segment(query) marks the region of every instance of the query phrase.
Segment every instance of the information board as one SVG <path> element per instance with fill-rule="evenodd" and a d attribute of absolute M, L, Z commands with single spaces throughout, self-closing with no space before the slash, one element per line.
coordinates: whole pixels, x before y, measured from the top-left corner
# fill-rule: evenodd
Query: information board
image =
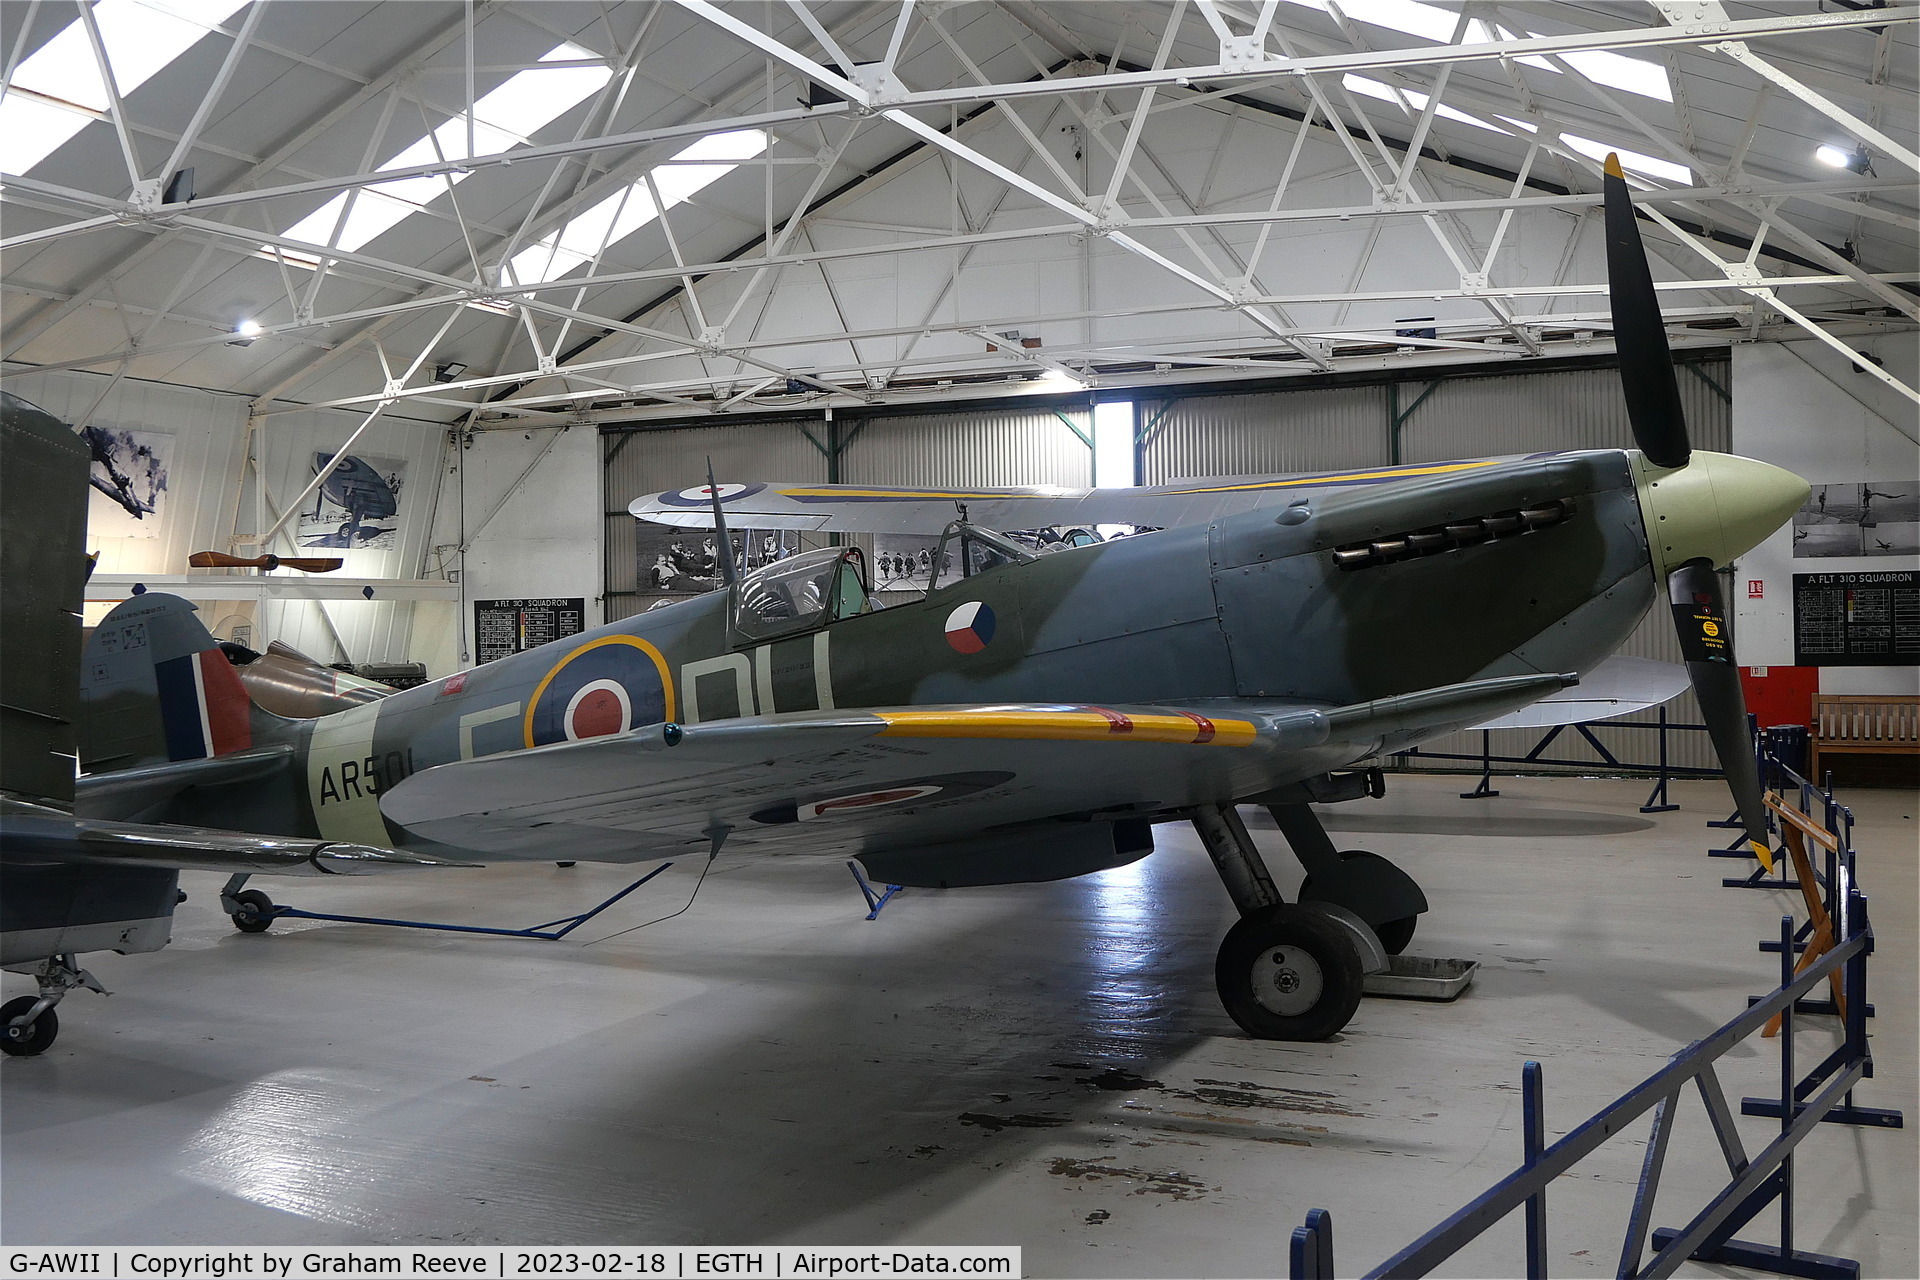
<path fill-rule="evenodd" d="M 1920 663 L 1920 573 L 1911 571 L 1793 574 L 1795 663 L 1802 666 L 1857 666 L 1910 665 Z"/>
<path fill-rule="evenodd" d="M 477 600 L 474 605 L 475 614 L 474 645 L 476 664 L 481 664 L 582 632 L 585 628 L 585 598 L 576 597 L 490 600 Z"/>

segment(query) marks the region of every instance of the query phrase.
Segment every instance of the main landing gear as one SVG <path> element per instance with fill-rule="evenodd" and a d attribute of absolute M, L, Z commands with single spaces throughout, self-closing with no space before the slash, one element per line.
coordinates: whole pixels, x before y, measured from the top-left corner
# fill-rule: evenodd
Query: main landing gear
<path fill-rule="evenodd" d="M 55 1042 L 59 1024 L 54 1008 L 71 989 L 82 986 L 101 994 L 109 994 L 96 978 L 78 965 L 72 953 L 49 956 L 34 973 L 39 985 L 39 995 L 19 997 L 0 1006 L 0 1051 L 11 1056 L 31 1056 L 41 1054 Z"/>
<path fill-rule="evenodd" d="M 1274 794 L 1268 809 L 1308 874 L 1298 904 L 1286 904 L 1234 806 L 1202 806 L 1192 811 L 1192 821 L 1241 916 L 1222 942 L 1216 961 L 1216 986 L 1225 1009 L 1239 1026 L 1257 1039 L 1322 1040 L 1342 1029 L 1357 1010 L 1365 974 L 1386 970 L 1389 956 L 1404 950 L 1427 903 L 1416 882 L 1389 861 L 1368 851 L 1336 851 L 1303 792 Z"/>

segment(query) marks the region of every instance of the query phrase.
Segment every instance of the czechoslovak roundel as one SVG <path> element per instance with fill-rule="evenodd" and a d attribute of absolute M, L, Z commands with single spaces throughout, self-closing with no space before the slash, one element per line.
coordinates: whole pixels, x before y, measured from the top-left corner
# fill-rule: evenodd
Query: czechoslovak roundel
<path fill-rule="evenodd" d="M 982 651 L 992 639 L 995 627 L 994 613 L 984 602 L 972 601 L 959 606 L 950 613 L 945 624 L 945 638 L 953 649 L 965 655 Z"/>

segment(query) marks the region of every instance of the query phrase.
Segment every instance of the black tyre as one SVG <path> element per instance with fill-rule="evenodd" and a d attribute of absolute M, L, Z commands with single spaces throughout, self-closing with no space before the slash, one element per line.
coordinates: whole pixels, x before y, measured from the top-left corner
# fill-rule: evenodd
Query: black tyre
<path fill-rule="evenodd" d="M 1355 1013 L 1362 995 L 1362 959 L 1343 927 L 1313 909 L 1278 903 L 1239 920 L 1223 939 L 1216 961 L 1216 985 L 1224 1007 L 1237 1024 L 1255 1038 L 1300 1041 L 1322 1040 L 1341 1030 Z"/>
<path fill-rule="evenodd" d="M 1418 913 L 1374 923 L 1369 922 L 1388 955 L 1401 955 L 1413 939 L 1418 923 Z M 1363 863 L 1370 862 L 1381 864 L 1395 875 L 1404 876 L 1398 867 L 1382 856 L 1366 850 L 1345 850 L 1339 855 L 1343 863 Z M 1299 893 L 1300 901 L 1315 901 L 1314 877 L 1309 875 L 1302 882 Z M 1328 899 L 1355 911 L 1364 918 L 1366 913 L 1359 909 L 1361 904 L 1341 901 L 1333 896 Z"/>
<path fill-rule="evenodd" d="M 274 918 L 274 904 L 265 893 L 255 890 L 244 890 L 235 895 L 235 900 L 241 904 L 241 910 L 234 912 L 231 918 L 236 928 L 244 933 L 261 933 L 269 930 Z"/>
<path fill-rule="evenodd" d="M 54 1042 L 58 1032 L 58 1020 L 53 1008 L 45 1009 L 29 1027 L 23 1029 L 12 1026 L 13 1020 L 26 1014 L 38 1000 L 37 996 L 21 996 L 0 1007 L 0 1051 L 11 1056 L 32 1056 L 42 1053 Z"/>

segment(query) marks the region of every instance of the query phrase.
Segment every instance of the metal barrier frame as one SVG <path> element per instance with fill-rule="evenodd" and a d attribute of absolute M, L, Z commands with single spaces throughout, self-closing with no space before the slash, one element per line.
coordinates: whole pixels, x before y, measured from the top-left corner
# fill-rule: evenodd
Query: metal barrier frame
<path fill-rule="evenodd" d="M 1585 721 L 1546 727 L 1541 737 L 1524 756 L 1496 756 L 1491 753 L 1491 730 L 1479 730 L 1483 742 L 1478 754 L 1428 751 L 1417 747 L 1393 754 L 1404 769 L 1417 760 L 1474 761 L 1480 765 L 1480 778 L 1474 790 L 1460 794 L 1463 799 L 1493 798 L 1501 793 L 1491 786 L 1494 764 L 1521 766 L 1534 765 L 1616 771 L 1624 776 L 1655 777 L 1655 786 L 1640 810 L 1645 813 L 1666 812 L 1679 808 L 1667 800 L 1668 785 L 1674 778 L 1710 778 L 1724 776 L 1722 769 L 1670 764 L 1668 747 L 1669 731 L 1706 731 L 1706 725 L 1670 721 L 1663 705 L 1654 723 L 1616 719 Z M 1657 731 L 1658 761 L 1648 765 L 1620 759 L 1593 732 L 1596 728 L 1648 729 Z M 1597 761 L 1554 758 L 1542 754 L 1561 734 L 1571 729 L 1587 742 L 1601 758 Z"/>
<path fill-rule="evenodd" d="M 1546 1275 L 1546 1192 L 1552 1181 L 1640 1116 L 1653 1112 L 1653 1124 L 1616 1271 L 1621 1279 L 1670 1276 L 1687 1260 L 1723 1263 L 1816 1280 L 1858 1280 L 1858 1262 L 1796 1250 L 1793 1234 L 1792 1149 L 1823 1121 L 1902 1128 L 1901 1112 L 1854 1106 L 1852 1089 L 1874 1073 L 1867 1035 L 1867 959 L 1873 947 L 1866 900 L 1854 879 L 1851 813 L 1770 756 L 1771 777 L 1799 786 L 1803 811 L 1813 814 L 1815 801 L 1839 848 L 1824 880 L 1841 936 L 1833 948 L 1799 973 L 1794 972 L 1795 928 L 1791 914 L 1780 919 L 1781 984 L 1719 1029 L 1674 1054 L 1667 1065 L 1550 1146 L 1543 1146 L 1543 1085 L 1540 1064 L 1530 1061 L 1523 1067 L 1523 1158 L 1519 1168 L 1368 1273 L 1367 1277 L 1423 1277 L 1518 1207 L 1526 1209 L 1526 1275 L 1532 1280 Z M 1653 1257 L 1642 1266 L 1672 1123 L 1683 1093 L 1690 1085 L 1700 1096 L 1728 1167 L 1729 1181 L 1686 1226 L 1652 1231 Z M 1742 1099 L 1742 1114 L 1778 1116 L 1780 1132 L 1759 1154 L 1748 1157 L 1714 1066 L 1718 1059 L 1778 1015 L 1780 1019 L 1779 1097 Z M 1793 1035 L 1796 1012 L 1810 1012 L 1801 996 L 1836 973 L 1842 974 L 1844 1042 L 1803 1077 L 1796 1080 Z M 1327 1211 L 1315 1208 L 1291 1235 L 1291 1280 L 1333 1280 L 1332 1219 Z M 1779 1203 L 1780 1244 L 1766 1245 L 1733 1239 L 1763 1209 Z"/>

